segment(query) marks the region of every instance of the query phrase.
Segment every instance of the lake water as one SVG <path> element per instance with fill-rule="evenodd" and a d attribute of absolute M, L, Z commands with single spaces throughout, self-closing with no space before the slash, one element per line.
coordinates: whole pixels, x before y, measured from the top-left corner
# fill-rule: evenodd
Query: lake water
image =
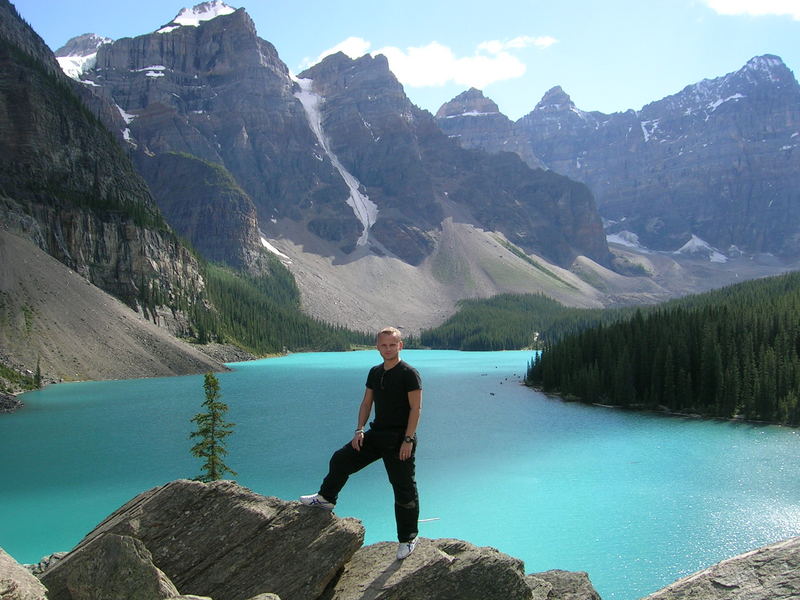
<path fill-rule="evenodd" d="M 798 429 L 673 418 L 560 402 L 521 386 L 530 352 L 471 353 L 405 350 L 402 357 L 419 369 L 423 377 L 424 405 L 417 461 L 422 520 L 420 536 L 454 537 L 493 547 L 524 560 L 527 573 L 552 569 L 585 570 L 604 599 L 629 600 L 646 595 L 682 576 L 739 553 L 800 533 L 800 437 Z M 191 416 L 201 411 L 203 376 L 64 384 L 24 395 L 25 409 L 0 419 L 0 546 L 21 562 L 37 562 L 44 554 L 69 549 L 103 518 L 139 492 L 174 479 L 199 475 L 199 461 L 190 455 Z M 304 354 L 231 365 L 235 371 L 218 375 L 235 433 L 229 439 L 227 463 L 238 472 L 237 482 L 260 493 L 290 500 L 317 490 L 331 452 L 350 439 L 368 368 L 381 360 L 375 351 Z M 343 491 L 336 513 L 361 519 L 367 530 L 366 543 L 395 539 L 391 490 L 379 463 L 354 476 Z"/>

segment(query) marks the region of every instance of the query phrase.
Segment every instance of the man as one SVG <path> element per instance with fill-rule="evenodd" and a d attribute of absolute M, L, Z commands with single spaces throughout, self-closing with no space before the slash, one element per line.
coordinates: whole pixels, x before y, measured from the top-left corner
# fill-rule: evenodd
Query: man
<path fill-rule="evenodd" d="M 400 331 L 390 326 L 380 331 L 377 336 L 376 346 L 383 359 L 382 363 L 371 368 L 367 377 L 365 393 L 358 412 L 357 426 L 352 440 L 334 453 L 330 461 L 329 470 L 317 494 L 300 497 L 302 504 L 333 510 L 341 490 L 351 475 L 379 459 L 383 460 L 394 494 L 395 503 L 394 507 L 399 545 L 397 552 L 397 559 L 405 559 L 415 549 L 419 511 L 415 472 L 416 431 L 420 416 L 422 403 L 421 379 L 417 370 L 401 360 L 399 355 L 403 345 Z M 366 432 L 365 428 L 374 404 L 375 416 Z"/>

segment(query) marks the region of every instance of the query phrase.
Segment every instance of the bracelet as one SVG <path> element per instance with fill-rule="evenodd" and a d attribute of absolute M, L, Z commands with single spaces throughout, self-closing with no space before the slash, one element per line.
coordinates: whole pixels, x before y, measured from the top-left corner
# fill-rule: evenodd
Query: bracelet
<path fill-rule="evenodd" d="M 362 428 L 358 429 L 357 430 L 356 428 L 355 433 L 362 433 L 362 434 L 364 433 L 364 429 Z"/>

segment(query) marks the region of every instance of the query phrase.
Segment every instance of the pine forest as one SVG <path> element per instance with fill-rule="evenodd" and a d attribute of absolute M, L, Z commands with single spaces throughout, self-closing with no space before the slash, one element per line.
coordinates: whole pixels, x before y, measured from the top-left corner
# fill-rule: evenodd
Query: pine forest
<path fill-rule="evenodd" d="M 704 294 L 670 302 L 651 309 L 637 310 L 631 318 L 608 324 L 599 324 L 550 343 L 529 364 L 526 382 L 545 391 L 586 402 L 628 407 L 651 408 L 686 414 L 776 422 L 796 426 L 800 425 L 800 272 L 766 279 L 751 281 Z"/>

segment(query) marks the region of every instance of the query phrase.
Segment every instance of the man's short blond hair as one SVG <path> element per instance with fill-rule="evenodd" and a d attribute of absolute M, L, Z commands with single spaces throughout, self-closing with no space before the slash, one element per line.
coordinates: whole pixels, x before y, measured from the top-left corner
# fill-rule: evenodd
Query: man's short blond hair
<path fill-rule="evenodd" d="M 377 333 L 376 339 L 379 339 L 381 335 L 390 335 L 397 338 L 398 340 L 402 340 L 402 334 L 400 330 L 394 327 L 386 327 L 382 329 Z"/>

